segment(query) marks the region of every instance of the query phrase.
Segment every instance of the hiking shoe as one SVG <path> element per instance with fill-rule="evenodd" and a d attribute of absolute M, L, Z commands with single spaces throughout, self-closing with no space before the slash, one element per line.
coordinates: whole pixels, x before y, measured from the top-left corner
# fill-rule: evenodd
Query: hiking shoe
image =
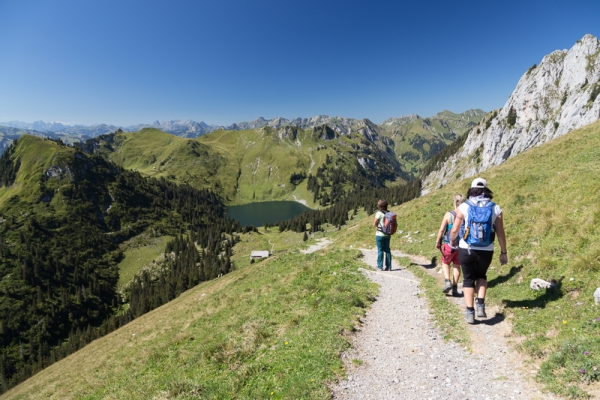
<path fill-rule="evenodd" d="M 443 287 L 442 292 L 447 294 L 452 288 L 452 286 L 449 280 L 446 280 L 445 282 L 444 289 Z"/>
<path fill-rule="evenodd" d="M 474 324 L 475 322 L 475 313 L 474 311 L 466 310 L 465 315 L 465 321 L 469 324 Z"/>
<path fill-rule="evenodd" d="M 459 293 L 457 289 L 457 286 L 452 286 L 452 296 L 455 297 L 459 297 Z"/>
<path fill-rule="evenodd" d="M 479 318 L 486 318 L 487 316 L 485 310 L 485 305 L 483 304 L 477 304 L 476 307 L 476 316 Z"/>

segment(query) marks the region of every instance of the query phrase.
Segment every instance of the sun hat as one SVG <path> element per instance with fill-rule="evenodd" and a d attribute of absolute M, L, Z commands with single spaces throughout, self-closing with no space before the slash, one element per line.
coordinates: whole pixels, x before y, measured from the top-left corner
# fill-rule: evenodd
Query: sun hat
<path fill-rule="evenodd" d="M 471 188 L 483 188 L 481 187 L 487 188 L 487 183 L 485 179 L 481 178 L 477 178 L 472 181 Z"/>

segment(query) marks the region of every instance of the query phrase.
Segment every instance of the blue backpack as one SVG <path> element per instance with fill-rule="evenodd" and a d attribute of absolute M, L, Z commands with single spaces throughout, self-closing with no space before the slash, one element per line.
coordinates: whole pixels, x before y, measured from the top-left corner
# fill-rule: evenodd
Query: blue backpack
<path fill-rule="evenodd" d="M 471 247 L 484 247 L 488 246 L 494 242 L 495 236 L 492 221 L 493 211 L 496 204 L 491 201 L 489 201 L 482 205 L 476 204 L 468 200 L 465 202 L 469 207 L 467 220 L 461 227 L 460 234 L 464 241 Z"/>

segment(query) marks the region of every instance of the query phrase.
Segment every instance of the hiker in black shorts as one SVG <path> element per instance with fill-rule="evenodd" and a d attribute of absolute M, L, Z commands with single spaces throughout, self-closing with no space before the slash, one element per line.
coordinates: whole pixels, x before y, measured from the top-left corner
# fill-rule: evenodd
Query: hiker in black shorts
<path fill-rule="evenodd" d="M 487 317 L 485 310 L 485 299 L 487 287 L 487 272 L 492 260 L 494 249 L 494 238 L 497 234 L 500 250 L 500 262 L 503 266 L 508 262 L 502 210 L 499 206 L 492 202 L 493 193 L 487 186 L 487 182 L 481 178 L 476 178 L 472 183 L 467 195 L 467 201 L 459 206 L 450 238 L 452 248 L 459 251 L 459 259 L 463 274 L 463 290 L 466 306 L 465 320 L 470 324 L 475 323 L 475 316 L 482 318 Z M 477 296 L 476 313 L 474 306 L 475 287 L 477 287 Z"/>

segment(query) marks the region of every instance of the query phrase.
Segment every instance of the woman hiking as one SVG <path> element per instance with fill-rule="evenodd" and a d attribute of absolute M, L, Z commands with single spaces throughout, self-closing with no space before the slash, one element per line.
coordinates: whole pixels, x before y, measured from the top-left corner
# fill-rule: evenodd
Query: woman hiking
<path fill-rule="evenodd" d="M 378 270 L 390 271 L 392 258 L 391 259 L 390 240 L 391 235 L 382 232 L 382 228 L 384 224 L 385 213 L 388 209 L 388 204 L 386 200 L 380 199 L 377 204 L 378 210 L 375 216 L 373 226 L 377 228 L 376 235 L 376 243 L 378 251 L 377 266 Z M 385 269 L 383 268 L 384 262 L 384 252 L 385 254 Z"/>
<path fill-rule="evenodd" d="M 475 178 L 467 194 L 467 200 L 458 207 L 457 213 L 450 237 L 451 246 L 455 252 L 458 248 L 460 262 L 463 274 L 463 290 L 466 306 L 465 319 L 468 324 L 475 324 L 475 318 L 486 318 L 485 305 L 485 299 L 487 287 L 487 271 L 491 263 L 494 251 L 494 239 L 497 234 L 500 248 L 499 261 L 503 265 L 508 262 L 506 242 L 503 220 L 502 209 L 492 201 L 493 195 L 492 191 L 488 188 L 486 180 L 482 178 Z M 477 287 L 477 302 L 475 311 L 474 303 L 475 287 Z"/>
<path fill-rule="evenodd" d="M 457 212 L 459 205 L 463 203 L 464 199 L 461 194 L 455 194 L 453 200 L 454 210 L 446 212 L 441 223 L 436 240 L 436 249 L 440 250 L 442 254 L 442 268 L 445 280 L 444 286 L 442 290 L 446 294 L 452 290 L 452 296 L 458 297 L 457 285 L 461 274 L 460 268 L 460 264 L 458 255 L 458 251 L 453 251 L 449 245 L 450 243 L 450 233 L 456 218 Z M 453 283 L 450 274 L 450 263 L 453 267 Z"/>

